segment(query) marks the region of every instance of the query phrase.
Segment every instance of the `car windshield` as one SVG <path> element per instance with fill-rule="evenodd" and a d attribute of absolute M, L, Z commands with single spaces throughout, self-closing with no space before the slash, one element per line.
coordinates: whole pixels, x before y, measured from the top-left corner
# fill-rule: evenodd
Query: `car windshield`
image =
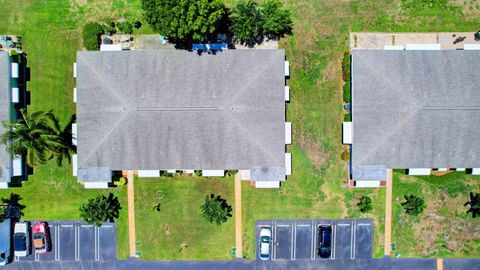
<path fill-rule="evenodd" d="M 270 238 L 266 236 L 262 236 L 260 239 L 262 243 L 269 243 L 270 242 Z"/>
<path fill-rule="evenodd" d="M 43 233 L 35 233 L 33 237 L 35 239 L 42 239 L 44 235 Z"/>
<path fill-rule="evenodd" d="M 15 251 L 22 251 L 26 250 L 26 242 L 25 240 L 26 238 L 24 233 L 16 233 L 14 237 L 14 245 Z"/>

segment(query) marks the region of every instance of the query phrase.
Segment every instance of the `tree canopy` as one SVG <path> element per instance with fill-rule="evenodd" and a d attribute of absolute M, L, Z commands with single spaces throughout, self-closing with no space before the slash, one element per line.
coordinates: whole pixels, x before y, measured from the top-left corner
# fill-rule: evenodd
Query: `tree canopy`
<path fill-rule="evenodd" d="M 83 27 L 82 34 L 83 40 L 83 44 L 86 50 L 99 50 L 99 49 L 101 42 L 101 36 L 103 33 L 103 29 L 101 25 L 97 23 L 88 23 Z"/>
<path fill-rule="evenodd" d="M 101 226 L 102 223 L 108 221 L 113 223 L 114 219 L 119 217 L 119 213 L 121 206 L 117 197 L 116 198 L 111 192 L 107 198 L 105 195 L 99 195 L 93 199 L 89 199 L 87 203 L 83 204 L 80 208 L 81 216 L 87 223 L 96 225 L 97 226 Z"/>
<path fill-rule="evenodd" d="M 6 132 L 0 136 L 0 142 L 6 145 L 7 151 L 13 155 L 25 155 L 27 163 L 30 167 L 34 167 L 38 165 L 45 164 L 49 159 L 53 158 L 62 159 L 66 153 L 71 153 L 72 148 L 71 137 L 65 134 L 65 130 L 61 130 L 59 124 L 58 120 L 52 111 L 45 112 L 39 111 L 28 115 L 24 110 L 20 110 L 21 117 L 15 122 L 3 122 Z"/>
<path fill-rule="evenodd" d="M 219 225 L 227 221 L 229 217 L 232 217 L 232 209 L 231 205 L 228 205 L 225 199 L 220 196 L 215 196 L 214 194 L 210 194 L 210 196 L 206 195 L 205 202 L 201 207 L 202 215 L 207 221 L 211 223 L 215 223 Z"/>
<path fill-rule="evenodd" d="M 263 31 L 267 36 L 277 38 L 292 34 L 293 23 L 291 18 L 291 14 L 289 10 L 284 8 L 279 0 L 269 0 L 261 5 L 263 17 Z"/>
<path fill-rule="evenodd" d="M 423 212 L 426 206 L 424 201 L 423 198 L 413 195 L 404 195 L 404 197 L 406 201 L 402 203 L 401 204 L 408 215 L 416 216 Z"/>
<path fill-rule="evenodd" d="M 193 42 L 203 42 L 208 40 L 208 36 L 215 34 L 220 27 L 223 19 L 225 19 L 227 12 L 222 0 L 198 0 L 194 1 L 188 0 L 142 0 L 142 7 L 144 11 L 144 18 L 151 26 L 153 30 L 167 37 L 170 42 L 180 45 L 189 44 Z"/>

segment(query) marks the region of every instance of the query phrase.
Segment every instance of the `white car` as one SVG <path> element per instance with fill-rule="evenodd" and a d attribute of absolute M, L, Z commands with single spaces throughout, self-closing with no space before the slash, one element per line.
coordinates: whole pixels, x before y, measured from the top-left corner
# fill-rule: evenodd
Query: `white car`
<path fill-rule="evenodd" d="M 259 243 L 259 258 L 262 260 L 268 260 L 270 259 L 271 245 L 272 239 L 271 241 L 272 232 L 271 234 L 271 229 L 267 227 L 263 227 L 265 228 L 261 228 L 260 232 Z"/>
<path fill-rule="evenodd" d="M 29 255 L 30 255 L 31 246 L 30 233 L 30 222 L 18 222 L 15 224 L 14 231 L 14 255 L 18 257 L 25 257 Z"/>

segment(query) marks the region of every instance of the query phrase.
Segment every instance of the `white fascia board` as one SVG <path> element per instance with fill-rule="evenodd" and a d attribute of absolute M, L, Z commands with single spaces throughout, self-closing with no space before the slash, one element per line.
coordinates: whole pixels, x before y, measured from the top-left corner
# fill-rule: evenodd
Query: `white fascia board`
<path fill-rule="evenodd" d="M 406 44 L 405 49 L 408 50 L 441 50 L 441 46 L 439 43 L 435 43 L 433 44 Z"/>
<path fill-rule="evenodd" d="M 286 102 L 290 101 L 290 90 L 289 86 L 285 86 L 285 101 L 288 101 Z"/>
<path fill-rule="evenodd" d="M 138 170 L 137 172 L 139 177 L 160 177 L 160 170 Z"/>
<path fill-rule="evenodd" d="M 11 102 L 14 103 L 18 103 L 19 101 L 19 88 L 15 87 L 11 88 Z"/>
<path fill-rule="evenodd" d="M 258 188 L 279 188 L 280 186 L 280 181 L 255 181 L 255 187 Z"/>
<path fill-rule="evenodd" d="M 6 182 L 0 182 L 0 189 L 7 189 L 8 187 L 8 183 Z"/>
<path fill-rule="evenodd" d="M 456 168 L 456 171 L 466 171 L 466 168 Z"/>
<path fill-rule="evenodd" d="M 290 74 L 289 61 L 285 61 L 285 76 L 288 77 L 290 76 Z"/>
<path fill-rule="evenodd" d="M 411 168 L 409 169 L 408 170 L 408 174 L 411 175 L 430 175 L 431 173 L 431 168 Z"/>
<path fill-rule="evenodd" d="M 77 90 L 76 86 L 73 90 L 73 102 L 76 103 L 77 101 Z"/>
<path fill-rule="evenodd" d="M 202 176 L 213 177 L 223 177 L 225 175 L 225 171 L 223 170 L 202 170 Z"/>
<path fill-rule="evenodd" d="M 14 78 L 19 78 L 19 67 L 18 63 L 12 62 L 11 65 L 11 77 Z"/>
<path fill-rule="evenodd" d="M 18 155 L 19 156 L 14 156 L 12 160 L 12 176 L 22 176 L 23 172 L 22 165 L 22 156 Z"/>
<path fill-rule="evenodd" d="M 480 50 L 480 44 L 464 44 L 464 50 Z"/>
<path fill-rule="evenodd" d="M 100 51 L 122 51 L 122 45 L 120 44 L 101 44 L 100 47 Z"/>
<path fill-rule="evenodd" d="M 74 123 L 72 125 L 72 144 L 76 146 L 77 144 L 77 125 L 78 124 Z"/>
<path fill-rule="evenodd" d="M 185 169 L 184 168 L 183 173 L 188 174 L 192 174 L 196 172 L 192 169 Z"/>
<path fill-rule="evenodd" d="M 396 46 L 389 45 L 385 45 L 384 48 L 384 50 L 403 50 L 406 48 L 402 45 L 394 45 Z"/>
<path fill-rule="evenodd" d="M 480 168 L 472 168 L 472 175 L 480 175 Z"/>
<path fill-rule="evenodd" d="M 291 122 L 286 122 L 285 125 L 285 143 L 286 145 L 290 145 L 292 142 L 292 126 Z"/>
<path fill-rule="evenodd" d="M 380 182 L 382 181 L 355 181 L 355 187 L 363 188 L 376 187 L 380 187 Z"/>
<path fill-rule="evenodd" d="M 343 133 L 342 139 L 342 143 L 345 144 L 352 144 L 352 139 L 353 135 L 352 130 L 352 122 L 343 122 L 342 125 L 342 135 Z"/>
<path fill-rule="evenodd" d="M 175 174 L 176 172 L 176 170 L 174 169 L 169 169 L 168 168 L 167 173 Z"/>
<path fill-rule="evenodd" d="M 443 172 L 448 171 L 448 168 L 437 168 L 437 170 Z"/>
<path fill-rule="evenodd" d="M 77 63 L 75 63 L 77 62 L 73 63 L 73 77 L 76 78 L 77 76 Z"/>
<path fill-rule="evenodd" d="M 108 182 L 84 182 L 84 187 L 87 189 L 107 189 L 108 187 Z"/>
<path fill-rule="evenodd" d="M 73 155 L 72 156 L 72 172 L 73 176 L 77 176 L 77 169 L 78 171 L 77 164 L 77 155 L 75 154 Z"/>
<path fill-rule="evenodd" d="M 285 164 L 286 174 L 287 176 L 292 174 L 292 157 L 291 153 L 285 153 Z"/>

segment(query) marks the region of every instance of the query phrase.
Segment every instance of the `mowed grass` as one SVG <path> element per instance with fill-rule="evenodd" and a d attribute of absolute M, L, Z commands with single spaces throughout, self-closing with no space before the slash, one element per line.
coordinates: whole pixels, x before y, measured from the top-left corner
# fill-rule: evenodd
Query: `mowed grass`
<path fill-rule="evenodd" d="M 466 214 L 468 207 L 464 206 L 465 202 L 469 201 L 469 192 L 480 192 L 480 177 L 468 175 L 461 172 L 454 172 L 441 177 L 431 176 L 426 177 L 422 176 L 415 177 L 406 175 L 401 170 L 394 173 L 393 221 L 392 242 L 396 244 L 395 252 L 404 257 L 479 257 L 480 239 L 478 232 L 480 221 Z M 405 214 L 401 204 L 404 200 L 404 195 L 412 194 L 424 198 L 427 208 L 417 217 L 412 217 Z"/>
<path fill-rule="evenodd" d="M 334 0 L 283 0 L 284 4 L 293 12 L 295 35 L 281 40 L 280 46 L 286 50 L 291 66 L 291 77 L 289 81 L 292 96 L 287 112 L 287 121 L 293 122 L 293 144 L 289 149 L 293 154 L 293 173 L 279 190 L 258 190 L 243 183 L 244 254 L 250 259 L 254 258 L 254 239 L 253 228 L 255 219 L 290 218 L 321 218 L 372 217 L 375 222 L 374 255 L 380 257 L 383 251 L 384 209 L 385 189 L 371 189 L 353 190 L 344 187 L 348 169 L 339 157 L 342 151 L 341 140 L 342 104 L 341 58 L 344 51 L 348 50 L 348 32 L 355 31 L 477 31 L 479 8 L 467 0 L 462 7 L 429 6 L 425 0 L 338 1 Z M 32 73 L 32 81 L 27 85 L 33 95 L 30 110 L 53 110 L 65 124 L 73 113 L 72 90 L 75 84 L 72 74 L 72 64 L 75 59 L 75 51 L 81 49 L 81 26 L 88 21 L 111 20 L 127 16 L 138 18 L 140 13 L 140 1 L 113 0 L 71 1 L 66 0 L 48 1 L 18 1 L 0 0 L 0 33 L 22 34 Z M 227 189 L 232 192 L 233 184 L 231 180 L 225 179 L 194 182 L 180 178 L 179 181 L 141 180 L 136 183 L 137 236 L 141 242 L 139 249 L 145 259 L 230 259 L 230 248 L 234 243 L 233 220 L 217 228 L 199 222 L 198 205 L 208 192 Z M 78 205 L 101 192 L 84 190 L 70 175 L 70 164 L 59 168 L 54 163 L 39 168 L 24 187 L 12 190 L 24 196 L 26 217 L 47 219 L 56 218 L 78 218 Z M 417 223 L 408 223 L 400 232 L 394 220 L 394 234 L 402 257 L 434 256 L 434 252 L 424 254 L 417 252 L 422 250 L 421 237 L 408 230 Z M 128 237 L 126 227 L 125 206 L 118 224 L 119 258 L 128 257 Z M 374 212 L 364 215 L 359 213 L 355 205 L 360 195 L 370 195 L 374 202 Z M 168 195 L 162 205 L 160 214 L 150 210 L 156 198 L 157 184 Z M 424 184 L 414 181 L 401 186 L 419 191 Z M 136 33 L 151 33 L 151 29 L 145 25 Z M 164 230 L 166 223 L 170 226 L 171 234 L 167 236 Z M 37 191 L 42 191 L 44 198 L 35 200 Z M 184 241 L 189 246 L 179 253 L 180 246 Z M 473 256 L 473 253 L 457 252 L 461 256 Z M 113 191 L 124 198 L 125 191 Z M 439 212 L 446 213 L 449 207 L 442 207 Z M 478 240 L 473 250 L 478 254 Z M 10 190 L 0 192 L 5 197 Z M 445 223 L 452 227 L 456 223 Z"/>
<path fill-rule="evenodd" d="M 81 1 L 77 4 L 66 0 L 42 1 L 18 0 L 20 1 L 0 0 L 0 34 L 20 35 L 23 39 L 23 48 L 27 53 L 28 65 L 31 69 L 31 81 L 26 85 L 31 94 L 31 104 L 27 109 L 32 112 L 42 110 L 53 110 L 64 126 L 75 112 L 75 105 L 73 101 L 73 90 L 75 83 L 73 76 L 73 63 L 75 62 L 76 52 L 82 48 L 81 33 L 81 27 L 84 22 L 101 18 L 112 19 L 128 14 L 136 17 L 139 12 L 139 3 L 127 3 L 127 1 L 100 1 L 92 7 L 88 5 L 91 1 Z M 118 251 L 119 257 L 126 258 L 128 254 L 128 234 L 126 222 L 126 193 L 124 188 L 112 189 L 103 191 L 95 190 L 85 190 L 72 175 L 71 166 L 67 161 L 59 168 L 54 161 L 46 165 L 35 168 L 34 173 L 22 187 L 5 190 L 0 190 L 0 197 L 8 197 L 11 192 L 18 194 L 23 198 L 21 202 L 26 206 L 24 210 L 24 219 L 52 220 L 57 219 L 80 219 L 79 210 L 80 205 L 99 194 L 107 194 L 112 191 L 118 197 L 122 206 L 121 215 L 118 221 Z"/>
<path fill-rule="evenodd" d="M 141 254 L 141 259 L 152 260 L 222 260 L 232 259 L 231 250 L 235 245 L 234 208 L 232 212 L 232 217 L 225 223 L 219 225 L 207 223 L 201 215 L 200 207 L 204 202 L 207 195 L 213 194 L 226 199 L 228 204 L 234 207 L 234 190 L 232 177 L 220 178 L 211 178 L 177 176 L 173 177 L 164 177 L 157 179 L 135 179 L 135 206 L 136 228 L 136 239 L 141 242 L 137 249 Z M 160 203 L 160 210 L 158 213 L 154 208 Z"/>

